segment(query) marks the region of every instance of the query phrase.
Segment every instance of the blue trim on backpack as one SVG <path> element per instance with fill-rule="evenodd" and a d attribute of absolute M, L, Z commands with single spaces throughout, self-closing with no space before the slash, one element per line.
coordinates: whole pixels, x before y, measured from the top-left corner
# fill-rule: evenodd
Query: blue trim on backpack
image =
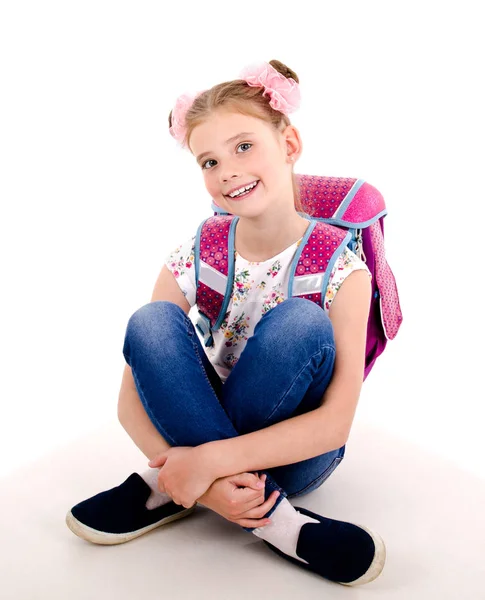
<path fill-rule="evenodd" d="M 323 280 L 322 285 L 321 294 L 321 298 L 322 308 L 324 308 L 325 297 L 328 284 L 331 272 L 336 261 L 347 245 L 352 236 L 348 231 L 346 235 L 332 256 L 327 266 Z"/>
<path fill-rule="evenodd" d="M 349 192 L 347 194 L 344 200 L 338 209 L 333 219 L 339 219 L 343 215 L 351 202 L 360 188 L 366 181 L 362 179 L 358 179 L 353 185 Z"/>
<path fill-rule="evenodd" d="M 357 223 L 334 218 L 324 218 L 312 217 L 314 220 L 325 223 L 335 226 L 349 228 L 363 229 L 369 226 L 387 214 L 387 209 L 385 209 L 372 218 L 364 222 L 357 222 Z"/>

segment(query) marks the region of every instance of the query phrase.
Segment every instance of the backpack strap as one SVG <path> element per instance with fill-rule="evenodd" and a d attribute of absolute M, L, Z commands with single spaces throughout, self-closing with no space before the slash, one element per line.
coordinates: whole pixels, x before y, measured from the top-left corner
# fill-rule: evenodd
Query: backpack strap
<path fill-rule="evenodd" d="M 301 243 L 298 248 L 290 268 L 290 277 L 288 291 L 288 296 L 305 298 L 316 303 L 324 309 L 326 290 L 332 269 L 337 259 L 344 250 L 351 238 L 351 234 L 339 228 L 323 222 L 312 221 Z"/>
<path fill-rule="evenodd" d="M 213 345 L 212 331 L 219 329 L 225 315 L 230 299 L 235 265 L 234 246 L 235 228 L 239 217 L 229 216 L 215 216 L 205 219 L 199 226 L 196 237 L 195 244 L 196 303 L 198 308 L 199 316 L 196 326 L 203 337 L 206 347 Z"/>

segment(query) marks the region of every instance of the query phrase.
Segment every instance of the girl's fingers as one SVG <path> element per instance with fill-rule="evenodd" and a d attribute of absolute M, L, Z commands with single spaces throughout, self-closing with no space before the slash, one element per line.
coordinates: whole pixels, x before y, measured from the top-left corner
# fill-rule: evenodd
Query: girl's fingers
<path fill-rule="evenodd" d="M 241 514 L 243 514 L 252 508 L 261 504 L 264 500 L 264 489 L 258 490 L 254 490 L 249 488 L 237 490 L 240 498 L 239 505 L 241 508 Z"/>
<path fill-rule="evenodd" d="M 255 505 L 246 511 L 240 514 L 239 517 L 246 518 L 246 519 L 257 518 L 261 519 L 274 505 L 276 501 L 279 496 L 279 492 L 275 490 L 272 493 L 264 503 Z"/>
<path fill-rule="evenodd" d="M 252 474 L 251 473 L 251 478 L 245 485 L 249 488 L 255 490 L 264 490 L 264 484 L 266 480 L 266 473 L 261 476 L 260 476 L 256 473 Z"/>

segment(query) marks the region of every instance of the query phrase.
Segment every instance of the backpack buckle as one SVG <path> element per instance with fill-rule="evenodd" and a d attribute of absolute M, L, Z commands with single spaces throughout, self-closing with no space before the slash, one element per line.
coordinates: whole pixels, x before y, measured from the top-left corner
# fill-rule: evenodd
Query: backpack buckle
<path fill-rule="evenodd" d="M 199 317 L 196 323 L 196 327 L 203 337 L 204 341 L 206 347 L 210 347 L 214 345 L 210 320 L 206 315 L 199 310 Z"/>

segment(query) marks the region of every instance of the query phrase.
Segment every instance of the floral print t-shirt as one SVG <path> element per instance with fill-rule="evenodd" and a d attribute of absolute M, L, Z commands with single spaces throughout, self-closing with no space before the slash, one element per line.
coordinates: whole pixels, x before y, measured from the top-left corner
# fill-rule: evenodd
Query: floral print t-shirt
<path fill-rule="evenodd" d="M 221 379 L 223 383 L 238 360 L 248 340 L 262 316 L 288 297 L 288 286 L 290 274 L 290 267 L 296 251 L 303 238 L 299 240 L 277 255 L 263 262 L 250 262 L 243 258 L 235 250 L 235 271 L 233 289 L 226 314 L 219 330 L 213 333 L 214 346 L 206 347 L 202 344 L 208 358 Z M 175 277 L 180 288 L 190 306 L 194 306 L 196 302 L 195 261 L 195 235 L 175 249 L 166 257 L 165 264 Z M 324 310 L 328 312 L 333 299 L 347 276 L 356 269 L 365 269 L 371 277 L 371 273 L 365 263 L 349 248 L 345 248 L 332 269 L 324 300 Z"/>

